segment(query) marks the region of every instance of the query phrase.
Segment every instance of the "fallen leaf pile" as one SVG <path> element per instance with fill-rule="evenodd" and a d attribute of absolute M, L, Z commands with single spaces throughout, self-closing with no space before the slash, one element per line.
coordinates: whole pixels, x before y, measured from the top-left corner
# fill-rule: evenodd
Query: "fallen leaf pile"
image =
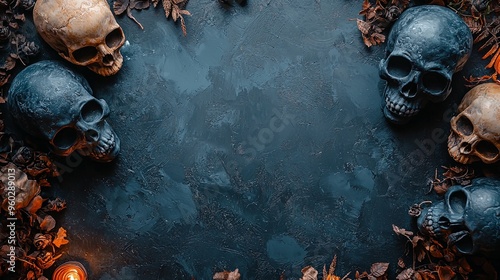
<path fill-rule="evenodd" d="M 437 241 L 431 238 L 423 236 L 393 225 L 393 231 L 398 235 L 405 237 L 410 245 L 410 250 L 412 254 L 412 266 L 408 268 L 402 258 L 398 260 L 398 274 L 395 280 L 403 280 L 426 279 L 431 280 L 474 279 L 497 279 L 497 274 L 493 265 L 485 258 L 478 256 L 463 256 Z"/>
<path fill-rule="evenodd" d="M 55 166 L 47 154 L 36 151 L 23 145 L 22 141 L 17 141 L 10 135 L 4 132 L 2 119 L 0 113 L 0 190 L 1 208 L 0 222 L 2 226 L 0 230 L 0 252 L 2 256 L 0 260 L 0 280 L 8 273 L 11 277 L 14 273 L 7 271 L 10 266 L 8 255 L 14 247 L 16 261 L 15 276 L 19 279 L 36 279 L 40 280 L 47 279 L 43 274 L 48 269 L 61 257 L 61 246 L 68 243 L 66 230 L 62 227 L 58 227 L 55 219 L 51 214 L 66 209 L 66 202 L 58 197 L 51 199 L 42 196 L 42 188 L 50 186 L 48 179 L 59 175 Z M 12 231 L 7 226 L 15 217 L 15 244 L 9 237 Z M 11 186 L 9 190 L 9 185 L 14 187 L 14 193 Z"/>
<path fill-rule="evenodd" d="M 20 0 L 16 1 L 8 0 L 0 0 L 0 18 L 2 19 L 0 22 L 0 49 L 2 53 L 0 64 L 0 104 L 5 102 L 4 98 L 3 87 L 9 81 L 12 74 L 12 71 L 19 63 L 24 66 L 28 64 L 31 57 L 35 56 L 39 51 L 39 47 L 32 42 L 27 40 L 26 36 L 21 31 L 21 27 L 25 20 L 25 13 L 31 10 L 34 5 L 34 0 Z"/>
<path fill-rule="evenodd" d="M 358 13 L 364 16 L 364 20 L 357 19 L 357 24 L 358 28 L 361 32 L 363 40 L 366 46 L 370 47 L 374 45 L 378 45 L 385 42 L 385 35 L 382 34 L 387 27 L 398 18 L 401 13 L 408 7 L 410 0 L 376 0 L 374 5 L 368 0 L 363 0 L 362 10 Z"/>
<path fill-rule="evenodd" d="M 160 0 L 115 0 L 113 4 L 114 15 L 120 15 L 126 11 L 127 16 L 139 25 L 141 29 L 144 29 L 141 23 L 136 20 L 132 13 L 132 9 L 140 10 L 149 8 L 151 4 L 156 8 Z M 185 22 L 183 15 L 191 15 L 189 11 L 185 10 L 188 0 L 161 0 L 165 13 L 167 20 L 170 16 L 175 23 L 179 18 L 182 31 L 184 36 L 188 35 Z"/>

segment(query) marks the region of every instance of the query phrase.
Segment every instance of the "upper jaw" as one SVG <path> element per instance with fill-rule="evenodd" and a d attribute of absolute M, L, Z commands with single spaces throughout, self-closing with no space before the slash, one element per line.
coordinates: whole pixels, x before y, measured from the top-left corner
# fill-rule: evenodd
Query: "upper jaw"
<path fill-rule="evenodd" d="M 384 99 L 383 108 L 384 116 L 391 122 L 397 124 L 403 124 L 407 123 L 420 112 L 423 104 L 419 99 L 415 99 L 409 100 L 401 96 L 397 93 L 394 93 L 392 89 L 386 87 L 384 93 Z"/>

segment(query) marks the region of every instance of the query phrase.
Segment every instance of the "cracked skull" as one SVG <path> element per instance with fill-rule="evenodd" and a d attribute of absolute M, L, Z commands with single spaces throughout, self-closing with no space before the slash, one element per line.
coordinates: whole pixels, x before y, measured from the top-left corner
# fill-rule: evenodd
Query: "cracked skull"
<path fill-rule="evenodd" d="M 384 92 L 384 99 L 383 109 L 385 117 L 390 121 L 397 124 L 403 124 L 419 113 L 428 102 L 443 102 L 451 92 L 451 82 L 453 74 L 462 69 L 470 55 L 472 47 L 472 36 L 468 27 L 461 18 L 448 8 L 432 5 L 424 5 L 410 8 L 405 11 L 396 22 L 392 28 L 389 35 L 386 48 L 386 57 L 380 61 L 379 70 L 380 77 L 387 82 Z"/>
<path fill-rule="evenodd" d="M 487 255 L 496 252 L 500 249 L 500 181 L 489 178 L 480 178 L 474 180 L 471 186 L 464 187 L 458 185 L 450 187 L 445 195 L 444 201 L 441 201 L 430 207 L 423 210 L 417 221 L 419 229 L 423 234 L 429 235 L 443 241 L 447 242 L 450 247 L 454 246 L 458 251 L 464 254 L 471 254 L 482 253 Z"/>
<path fill-rule="evenodd" d="M 97 161 L 108 162 L 116 157 L 120 149 L 120 140 L 105 119 L 109 114 L 109 108 L 105 100 L 93 98 L 90 86 L 84 78 L 56 61 L 41 61 L 27 67 L 17 75 L 13 81 L 8 94 L 8 108 L 14 119 L 28 134 L 47 140 L 53 152 L 61 156 L 67 156 L 76 151 Z"/>
<path fill-rule="evenodd" d="M 451 157 L 456 161 L 463 164 L 467 164 L 479 161 L 489 164 L 497 162 L 500 158 L 500 85 L 493 83 L 486 83 L 477 86 L 470 90 L 464 97 L 458 108 L 458 115 L 451 119 L 451 132 L 448 139 L 448 150 Z"/>
<path fill-rule="evenodd" d="M 43 39 L 65 59 L 77 65 L 85 66 L 99 75 L 108 76 L 116 74 L 120 69 L 123 63 L 123 58 L 119 50 L 125 42 L 125 37 L 122 29 L 116 21 L 106 0 L 37 0 L 33 12 L 33 19 L 37 30 Z"/>

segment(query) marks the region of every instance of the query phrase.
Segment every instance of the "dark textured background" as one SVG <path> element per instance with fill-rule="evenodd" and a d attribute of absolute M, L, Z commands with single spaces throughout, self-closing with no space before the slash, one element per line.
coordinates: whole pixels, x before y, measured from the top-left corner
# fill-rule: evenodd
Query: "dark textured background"
<path fill-rule="evenodd" d="M 338 254 L 337 274 L 341 276 L 350 271 L 369 269 L 372 262 L 390 262 L 393 274 L 398 257 L 405 255 L 405 240 L 393 234 L 391 224 L 415 230 L 407 210 L 413 203 L 438 197 L 426 194 L 437 167 L 453 164 L 447 153 L 446 140 L 449 130 L 449 120 L 465 91 L 462 76 L 482 72 L 483 63 L 478 59 L 469 62 L 464 71 L 455 76 L 454 91 L 445 103 L 429 107 L 413 122 L 399 129 L 385 122 L 381 109 L 381 91 L 384 85 L 378 77 L 378 64 L 384 53 L 384 46 L 365 49 L 355 23 L 363 1 L 249 0 L 248 6 L 224 9 L 214 0 L 192 0 L 186 8 L 194 15 L 186 18 L 188 36 L 183 38 L 180 26 L 165 18 L 161 8 L 132 12 L 145 28 L 141 29 L 126 17 L 117 17 L 127 37 L 127 44 L 123 48 L 124 66 L 116 76 L 104 79 L 82 68 L 73 68 L 86 75 L 98 98 L 106 99 L 112 111 L 109 120 L 122 141 L 121 156 L 110 165 L 76 160 L 59 162 L 70 168 L 48 193 L 68 200 L 68 209 L 58 216 L 58 225 L 67 228 L 71 242 L 62 260 L 81 260 L 87 267 L 92 279 L 204 279 L 211 279 L 214 271 L 239 269 L 243 279 L 277 279 L 282 274 L 298 280 L 302 266 L 311 265 L 319 269 Z M 43 44 L 44 54 L 37 59 L 59 58 Z M 288 115 L 287 123 L 271 134 L 280 123 L 276 117 L 281 114 Z M 253 138 L 264 143 L 252 145 Z"/>

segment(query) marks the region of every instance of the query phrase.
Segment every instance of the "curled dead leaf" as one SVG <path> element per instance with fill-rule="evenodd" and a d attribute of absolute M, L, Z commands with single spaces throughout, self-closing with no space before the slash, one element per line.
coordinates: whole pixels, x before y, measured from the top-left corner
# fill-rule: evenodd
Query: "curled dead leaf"
<path fill-rule="evenodd" d="M 370 271 L 372 275 L 373 276 L 378 278 L 379 277 L 385 276 L 387 274 L 388 266 L 389 268 L 389 263 L 384 263 L 378 262 L 380 263 L 376 263 L 372 264 Z"/>
<path fill-rule="evenodd" d="M 0 169 L 0 181 L 3 186 L 2 200 L 3 199 L 2 207 L 5 211 L 9 211 L 9 201 L 8 203 L 9 191 L 8 187 L 10 182 L 11 187 L 13 185 L 15 189 L 12 194 L 15 194 L 15 203 L 14 207 L 16 210 L 27 207 L 33 198 L 40 193 L 40 187 L 35 180 L 29 180 L 27 175 L 23 172 L 15 165 L 13 163 L 9 163 Z"/>
<path fill-rule="evenodd" d="M 40 229 L 47 232 L 50 231 L 55 228 L 56 222 L 54 218 L 52 216 L 48 215 L 43 218 L 38 217 L 38 220 L 40 224 Z"/>

